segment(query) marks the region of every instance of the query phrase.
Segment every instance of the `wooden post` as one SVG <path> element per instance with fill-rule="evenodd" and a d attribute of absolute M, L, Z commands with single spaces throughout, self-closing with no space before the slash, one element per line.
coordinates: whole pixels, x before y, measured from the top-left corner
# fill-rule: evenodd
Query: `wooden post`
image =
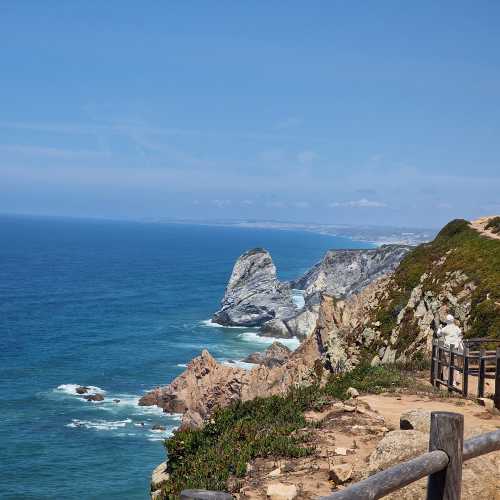
<path fill-rule="evenodd" d="M 464 347 L 463 352 L 463 362 L 462 385 L 462 395 L 466 398 L 468 394 L 468 390 L 469 360 L 469 347 Z"/>
<path fill-rule="evenodd" d="M 434 369 L 435 365 L 435 359 L 436 343 L 435 339 L 432 340 L 431 357 L 431 363 L 430 378 L 430 382 L 434 387 L 434 382 L 435 378 L 434 373 L 435 373 Z"/>
<path fill-rule="evenodd" d="M 463 434 L 464 418 L 462 414 L 447 412 L 432 412 L 430 434 L 429 451 L 440 450 L 444 451 L 449 457 L 449 462 L 446 468 L 429 476 L 428 481 L 427 500 L 460 500 L 461 494 L 463 439 Z"/>
<path fill-rule="evenodd" d="M 443 341 L 439 339 L 438 344 L 438 360 L 437 364 L 438 378 L 439 380 L 443 380 L 443 374 L 442 357 L 442 353 L 444 348 L 443 345 Z"/>
<path fill-rule="evenodd" d="M 454 349 L 454 345 L 450 343 L 449 349 L 448 362 L 449 360 L 448 373 L 448 380 L 447 382 L 448 392 L 452 393 L 452 389 L 454 384 L 454 362 L 455 358 Z"/>
<path fill-rule="evenodd" d="M 436 341 L 436 343 L 434 349 L 433 373 L 433 381 L 434 381 L 433 385 L 437 387 L 438 385 L 439 384 L 435 381 L 439 378 L 439 364 L 440 348 L 439 341 Z"/>
<path fill-rule="evenodd" d="M 480 398 L 484 397 L 485 372 L 485 349 L 481 347 L 480 350 L 479 355 L 479 359 L 478 382 L 478 398 Z"/>
<path fill-rule="evenodd" d="M 495 393 L 494 398 L 495 408 L 500 409 L 500 347 L 496 347 L 496 357 L 495 380 Z"/>

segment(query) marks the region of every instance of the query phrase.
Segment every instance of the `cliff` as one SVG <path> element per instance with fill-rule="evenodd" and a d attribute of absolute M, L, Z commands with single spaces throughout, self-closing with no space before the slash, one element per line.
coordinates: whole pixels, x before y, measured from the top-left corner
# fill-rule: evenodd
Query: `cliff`
<path fill-rule="evenodd" d="M 294 288 L 304 290 L 307 302 L 316 294 L 323 293 L 339 298 L 346 298 L 358 292 L 371 282 L 380 277 L 395 270 L 404 256 L 412 249 L 406 245 L 384 245 L 378 248 L 367 250 L 329 250 L 325 255 L 322 260 L 303 276 L 290 284 Z"/>
<path fill-rule="evenodd" d="M 348 303 L 327 298 L 322 302 L 323 316 L 329 319 L 322 325 L 317 325 L 324 337 L 340 334 L 351 349 L 355 349 L 359 356 L 370 356 L 372 363 L 401 361 L 425 357 L 430 350 L 433 333 L 444 322 L 446 315 L 450 313 L 456 318 L 466 337 L 500 337 L 500 240 L 491 237 L 464 220 L 454 220 L 444 227 L 432 242 L 421 245 L 408 253 L 396 270 L 391 276 L 372 287 L 370 297 L 364 291 L 356 298 Z M 363 309 L 360 320 L 353 326 L 345 317 L 360 316 L 357 310 L 361 299 Z"/>

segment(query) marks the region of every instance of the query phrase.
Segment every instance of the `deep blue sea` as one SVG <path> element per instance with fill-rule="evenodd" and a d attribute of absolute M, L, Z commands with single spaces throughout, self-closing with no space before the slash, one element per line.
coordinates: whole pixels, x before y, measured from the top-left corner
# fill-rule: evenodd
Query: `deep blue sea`
<path fill-rule="evenodd" d="M 169 382 L 183 371 L 185 364 L 205 347 L 219 360 L 238 360 L 251 352 L 264 349 L 269 341 L 261 341 L 251 329 L 215 328 L 206 321 L 217 308 L 235 260 L 244 250 L 261 245 L 271 252 L 282 280 L 297 277 L 317 261 L 328 248 L 361 248 L 369 245 L 340 238 L 297 232 L 183 225 L 1 216 L 0 221 L 0 494 L 1 499 L 148 499 L 151 470 L 166 457 L 162 441 L 178 424 L 177 418 L 164 415 L 156 409 L 137 407 L 137 399 L 148 389 Z M 88 385 L 106 394 L 105 403 L 90 403 L 75 395 L 75 385 Z M 153 432 L 154 423 L 166 426 L 166 432 Z"/>

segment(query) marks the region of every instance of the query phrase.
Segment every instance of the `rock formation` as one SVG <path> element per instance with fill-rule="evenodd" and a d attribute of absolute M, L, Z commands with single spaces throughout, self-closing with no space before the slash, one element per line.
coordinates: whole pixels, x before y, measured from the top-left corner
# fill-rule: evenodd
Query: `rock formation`
<path fill-rule="evenodd" d="M 371 282 L 385 274 L 392 272 L 399 264 L 402 258 L 412 249 L 408 245 L 384 245 L 376 249 L 360 250 L 330 250 L 325 254 L 324 258 L 303 276 L 291 284 L 293 288 L 304 290 L 306 301 L 310 301 L 312 297 L 322 292 L 337 298 L 345 298 L 359 291 Z"/>
<path fill-rule="evenodd" d="M 271 368 L 282 365 L 284 363 L 290 358 L 291 352 L 289 348 L 279 342 L 275 341 L 274 343 L 263 352 L 257 352 L 250 355 L 246 357 L 243 361 L 249 363 L 260 364 L 265 366 Z"/>
<path fill-rule="evenodd" d="M 284 364 L 275 367 L 276 363 L 269 363 L 269 367 L 263 364 L 251 370 L 246 370 L 219 363 L 205 350 L 190 362 L 186 370 L 167 386 L 157 388 L 149 392 L 140 399 L 139 405 L 144 406 L 158 405 L 167 413 L 184 413 L 182 424 L 184 428 L 197 426 L 200 421 L 209 417 L 216 408 L 227 406 L 232 402 L 238 400 L 244 401 L 276 394 L 284 394 L 291 386 L 311 383 L 319 378 L 315 370 L 315 361 L 321 357 L 320 349 L 315 336 L 311 336 L 296 350 Z M 191 425 L 194 421 L 197 425 Z"/>
<path fill-rule="evenodd" d="M 258 326 L 270 320 L 277 318 L 285 318 L 293 316 L 297 311 L 292 299 L 291 289 L 289 285 L 278 280 L 276 274 L 276 268 L 268 251 L 261 248 L 256 248 L 241 255 L 235 264 L 221 304 L 221 309 L 214 314 L 213 321 L 221 325 L 234 326 Z"/>

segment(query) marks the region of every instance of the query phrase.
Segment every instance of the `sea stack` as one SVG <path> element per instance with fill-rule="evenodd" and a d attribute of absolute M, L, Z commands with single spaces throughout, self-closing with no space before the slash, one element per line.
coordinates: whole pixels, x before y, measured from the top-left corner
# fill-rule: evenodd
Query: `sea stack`
<path fill-rule="evenodd" d="M 292 298 L 292 293 L 289 284 L 280 282 L 276 275 L 276 268 L 268 251 L 262 248 L 255 248 L 246 252 L 238 258 L 235 264 L 221 304 L 221 309 L 214 314 L 213 321 L 219 324 L 227 326 L 245 326 L 250 327 L 259 326 L 267 321 L 277 318 L 289 318 L 298 312 Z"/>

